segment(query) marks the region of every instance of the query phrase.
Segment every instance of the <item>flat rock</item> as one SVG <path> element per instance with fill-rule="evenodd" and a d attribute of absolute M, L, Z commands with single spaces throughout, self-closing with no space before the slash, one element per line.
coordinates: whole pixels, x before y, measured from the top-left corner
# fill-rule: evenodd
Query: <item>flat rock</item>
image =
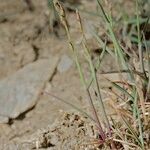
<path fill-rule="evenodd" d="M 35 62 L 29 64 L 25 66 L 13 74 L 8 77 L 7 77 L 0 81 L 0 118 L 3 118 L 0 120 L 1 124 L 4 120 L 4 124 L 6 121 L 6 117 L 11 118 L 15 118 L 19 116 L 22 113 L 33 107 L 36 103 L 40 94 L 46 83 L 51 77 L 52 76 L 54 71 L 57 66 L 58 61 L 58 57 L 51 57 L 48 59 L 42 59 Z"/>
<path fill-rule="evenodd" d="M 69 70 L 73 63 L 73 60 L 68 56 L 64 54 L 63 56 L 62 54 L 62 56 L 59 63 L 57 67 L 57 70 L 61 73 L 66 71 Z"/>

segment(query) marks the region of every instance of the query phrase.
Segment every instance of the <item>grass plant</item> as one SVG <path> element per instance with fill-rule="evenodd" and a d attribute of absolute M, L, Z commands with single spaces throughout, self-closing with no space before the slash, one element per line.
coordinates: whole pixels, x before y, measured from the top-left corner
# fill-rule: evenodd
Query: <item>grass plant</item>
<path fill-rule="evenodd" d="M 77 50 L 71 36 L 65 11 L 63 7 L 58 0 L 54 0 L 54 6 L 66 31 L 67 36 L 69 45 L 71 51 L 79 73 L 82 85 L 84 86 L 88 99 L 88 103 L 90 104 L 93 114 L 89 115 L 80 109 L 70 103 L 69 105 L 73 107 L 79 111 L 85 114 L 94 121 L 97 127 L 100 136 L 99 143 L 105 147 L 103 148 L 118 149 L 123 149 L 127 150 L 134 149 L 138 149 L 145 150 L 149 148 L 149 138 L 148 131 L 150 127 L 148 123 L 150 123 L 149 114 L 150 86 L 150 51 L 147 45 L 146 39 L 144 33 L 140 27 L 142 21 L 145 25 L 149 23 L 149 19 L 146 21 L 141 18 L 139 14 L 139 4 L 138 0 L 135 1 L 136 11 L 136 17 L 133 19 L 128 19 L 128 23 L 125 25 L 131 24 L 135 24 L 137 38 L 136 39 L 137 43 L 133 43 L 132 38 L 129 32 L 128 37 L 132 44 L 135 46 L 138 53 L 133 52 L 133 46 L 130 47 L 130 52 L 128 52 L 116 35 L 114 28 L 115 28 L 115 23 L 111 14 L 111 9 L 110 11 L 106 11 L 100 0 L 96 0 L 99 9 L 101 13 L 94 16 L 97 17 L 102 17 L 106 27 L 104 30 L 106 30 L 106 35 L 111 42 L 114 48 L 110 48 L 101 38 L 95 31 L 92 31 L 93 36 L 97 42 L 103 49 L 98 62 L 98 65 L 93 62 L 91 55 L 91 51 L 88 46 L 86 36 L 79 11 L 81 11 L 76 9 L 77 22 L 79 23 L 80 31 L 82 38 L 81 44 L 83 48 L 84 52 L 84 58 L 89 66 L 90 74 L 90 80 L 85 78 L 86 71 L 85 73 L 80 62 L 80 58 Z M 116 111 L 117 117 L 120 119 L 115 120 L 112 116 L 108 116 L 102 99 L 100 87 L 99 82 L 97 76 L 102 74 L 98 74 L 96 70 L 100 70 L 101 61 L 104 57 L 106 50 L 116 61 L 116 65 L 119 69 L 115 71 L 119 74 L 120 78 L 119 81 L 112 81 L 108 79 L 106 80 L 111 83 L 113 88 L 117 91 L 112 91 L 113 98 L 110 102 L 112 107 Z M 102 115 L 105 119 L 101 119 L 98 114 L 95 104 L 95 101 L 91 95 L 89 88 L 92 85 L 97 94 L 99 104 L 99 107 L 102 111 Z M 126 73 L 128 78 L 126 79 L 121 75 Z M 139 67 L 134 61 L 135 58 L 137 63 L 139 60 Z M 113 101 L 114 97 L 117 99 L 117 103 Z M 145 60 L 144 55 L 145 53 L 147 60 Z M 109 72 L 109 74 L 113 74 L 113 72 Z M 116 94 L 118 90 L 120 94 Z M 129 60 L 133 61 L 131 64 Z M 147 68 L 146 69 L 145 64 L 147 64 Z"/>

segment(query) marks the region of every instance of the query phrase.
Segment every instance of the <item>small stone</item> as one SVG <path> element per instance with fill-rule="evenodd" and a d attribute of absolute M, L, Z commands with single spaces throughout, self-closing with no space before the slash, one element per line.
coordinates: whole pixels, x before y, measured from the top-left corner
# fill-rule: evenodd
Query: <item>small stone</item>
<path fill-rule="evenodd" d="M 66 71 L 69 70 L 73 63 L 73 60 L 69 57 L 67 55 L 63 55 L 61 58 L 59 63 L 57 67 L 58 72 L 60 72 L 61 73 Z"/>
<path fill-rule="evenodd" d="M 46 83 L 51 77 L 57 66 L 58 61 L 58 57 L 51 57 L 48 59 L 42 59 L 35 62 L 29 64 L 25 66 L 21 69 L 16 72 L 12 75 L 8 77 L 7 77 L 0 81 L 0 116 L 4 116 L 7 117 L 0 120 L 4 122 L 8 121 L 5 119 L 8 118 L 15 118 L 19 116 L 22 113 L 33 107 L 36 103 L 38 99 L 38 97 L 41 93 Z"/>

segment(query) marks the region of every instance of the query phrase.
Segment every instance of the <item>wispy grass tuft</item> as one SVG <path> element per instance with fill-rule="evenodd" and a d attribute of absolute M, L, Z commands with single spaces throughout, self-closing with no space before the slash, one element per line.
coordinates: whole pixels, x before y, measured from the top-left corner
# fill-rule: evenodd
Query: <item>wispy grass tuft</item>
<path fill-rule="evenodd" d="M 101 0 L 97 0 L 99 6 L 104 19 L 106 26 L 107 24 L 108 33 L 107 33 L 112 42 L 113 43 L 116 56 L 117 63 L 122 65 L 119 65 L 120 72 L 121 74 L 121 69 L 125 69 L 129 70 L 128 74 L 130 78 L 128 80 L 120 79 L 124 82 L 125 82 L 130 85 L 128 88 L 124 88 L 123 84 L 121 86 L 115 82 L 111 82 L 115 88 L 121 92 L 121 93 L 126 95 L 125 96 L 126 101 L 131 100 L 129 104 L 132 108 L 126 110 L 131 112 L 135 120 L 134 123 L 135 126 L 132 126 L 132 124 L 130 120 L 128 120 L 121 116 L 122 120 L 123 118 L 123 123 L 135 138 L 136 141 L 140 148 L 144 150 L 145 149 L 144 136 L 144 128 L 147 124 L 147 115 L 145 104 L 146 94 L 144 94 L 145 89 L 146 90 L 148 95 L 148 89 L 147 91 L 148 86 L 149 78 L 145 68 L 143 54 L 144 54 L 144 50 L 142 46 L 142 36 L 140 28 L 140 21 L 138 5 L 138 1 L 136 0 L 136 19 L 137 33 L 138 41 L 137 39 L 138 47 L 138 56 L 140 64 L 140 69 L 139 71 L 137 67 L 138 66 L 131 66 L 128 61 L 126 57 L 126 51 L 123 50 L 121 46 L 118 39 L 116 37 L 113 28 L 113 24 L 111 15 L 108 15 L 105 11 L 100 1 Z M 137 72 L 140 71 L 140 73 L 143 76 L 135 75 L 135 72 Z M 148 63 L 149 61 L 149 57 L 147 54 L 148 58 Z M 135 70 L 132 69 L 135 68 Z"/>
<path fill-rule="evenodd" d="M 94 120 L 96 121 L 100 136 L 101 136 L 102 142 L 102 143 L 105 142 L 106 138 L 106 135 L 104 130 L 103 129 L 100 121 L 93 101 L 88 87 L 87 86 L 87 82 L 84 76 L 84 74 L 81 66 L 79 60 L 77 52 L 72 41 L 71 36 L 69 31 L 69 27 L 67 21 L 65 12 L 63 8 L 60 3 L 56 0 L 55 2 L 54 0 L 54 5 L 60 17 L 61 21 L 65 28 L 67 34 L 68 40 L 69 45 L 71 50 L 73 54 L 74 59 L 79 73 L 81 81 L 86 91 L 88 98 L 89 101 L 88 101 L 92 109 L 93 113 Z M 83 42 L 84 47 L 86 51 L 86 55 L 88 62 L 89 60 L 91 70 L 94 72 L 92 72 L 95 76 L 95 68 L 93 66 L 90 55 L 89 54 L 88 49 L 87 49 L 85 44 Z M 83 30 L 81 22 L 80 23 L 81 30 Z M 77 14 L 79 21 L 80 21 L 79 17 L 80 17 L 78 13 Z M 94 80 L 96 80 L 95 77 Z M 85 36 L 84 39 L 85 41 Z M 84 34 L 83 35 L 84 37 Z"/>
<path fill-rule="evenodd" d="M 118 39 L 114 30 L 115 26 L 115 22 L 112 17 L 111 12 L 106 12 L 100 0 L 96 0 L 100 13 L 93 17 L 98 17 L 102 16 L 106 27 L 104 30 L 107 37 L 114 46 L 110 48 L 106 41 L 102 40 L 96 32 L 92 30 L 91 32 L 93 36 L 98 43 L 100 47 L 103 47 L 102 53 L 99 57 L 98 61 L 95 65 L 91 56 L 91 51 L 88 46 L 86 36 L 83 25 L 81 17 L 79 11 L 75 8 L 76 11 L 77 21 L 79 23 L 80 31 L 82 38 L 81 44 L 84 51 L 84 58 L 89 66 L 90 74 L 90 79 L 86 79 L 84 70 L 80 62 L 79 52 L 76 48 L 71 36 L 67 19 L 66 14 L 62 6 L 58 0 L 54 0 L 54 6 L 66 31 L 67 36 L 69 45 L 71 51 L 78 70 L 82 85 L 83 85 L 87 95 L 89 103 L 93 113 L 92 115 L 89 115 L 80 109 L 70 103 L 69 105 L 73 107 L 87 116 L 93 120 L 97 126 L 100 137 L 100 142 L 102 145 L 106 145 L 112 149 L 122 148 L 127 149 L 140 149 L 145 150 L 148 146 L 148 140 L 146 131 L 145 131 L 148 127 L 148 119 L 149 113 L 148 111 L 150 95 L 150 53 L 144 35 L 144 31 L 141 31 L 140 25 L 147 22 L 147 20 L 140 17 L 139 12 L 139 5 L 138 0 L 136 0 L 136 18 L 130 19 L 128 17 L 126 25 L 130 24 L 131 26 L 133 23 L 136 28 L 136 33 L 137 37 L 134 43 L 133 38 L 126 30 L 126 35 L 128 35 L 128 40 L 130 40 L 131 45 L 130 47 L 122 45 L 121 40 L 125 40 L 125 38 Z M 118 70 L 113 72 L 109 72 L 112 76 L 114 72 L 118 74 L 120 78 L 118 80 L 120 81 L 111 81 L 110 79 L 104 78 L 111 84 L 114 89 L 111 91 L 110 104 L 116 113 L 115 117 L 111 116 L 111 122 L 109 119 L 102 99 L 101 92 L 99 84 L 98 77 L 102 75 L 97 73 L 100 69 L 101 63 L 104 58 L 106 52 L 116 60 L 116 65 Z M 90 85 L 95 89 L 100 107 L 95 106 L 95 101 L 90 92 Z M 104 119 L 103 121 L 98 114 L 97 108 L 101 108 Z M 127 79 L 123 77 L 124 72 L 127 76 Z M 144 57 L 145 53 L 146 54 L 146 61 Z M 130 51 L 126 50 L 127 47 Z M 145 66 L 146 62 L 148 67 Z M 127 41 L 122 41 L 125 43 Z M 131 64 L 130 59 L 132 62 Z"/>

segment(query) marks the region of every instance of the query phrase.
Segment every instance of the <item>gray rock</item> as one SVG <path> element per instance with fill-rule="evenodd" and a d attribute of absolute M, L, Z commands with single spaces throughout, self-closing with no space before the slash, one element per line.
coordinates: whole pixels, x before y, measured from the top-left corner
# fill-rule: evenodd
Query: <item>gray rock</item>
<path fill-rule="evenodd" d="M 4 116 L 0 116 L 0 124 L 3 123 L 8 123 L 9 119 L 9 118 Z"/>
<path fill-rule="evenodd" d="M 72 66 L 73 62 L 74 61 L 67 56 L 68 55 L 63 55 L 61 58 L 61 59 L 57 67 L 57 70 L 61 73 L 66 71 Z"/>
<path fill-rule="evenodd" d="M 8 77 L 7 77 L 0 81 L 0 114 L 1 118 L 2 118 L 0 122 L 6 122 L 6 117 L 11 118 L 15 118 L 19 116 L 22 113 L 33 107 L 36 103 L 39 95 L 42 91 L 46 83 L 51 77 L 52 76 L 54 71 L 57 66 L 58 61 L 58 57 L 50 57 L 50 59 L 42 59 L 27 65 L 12 75 Z"/>

